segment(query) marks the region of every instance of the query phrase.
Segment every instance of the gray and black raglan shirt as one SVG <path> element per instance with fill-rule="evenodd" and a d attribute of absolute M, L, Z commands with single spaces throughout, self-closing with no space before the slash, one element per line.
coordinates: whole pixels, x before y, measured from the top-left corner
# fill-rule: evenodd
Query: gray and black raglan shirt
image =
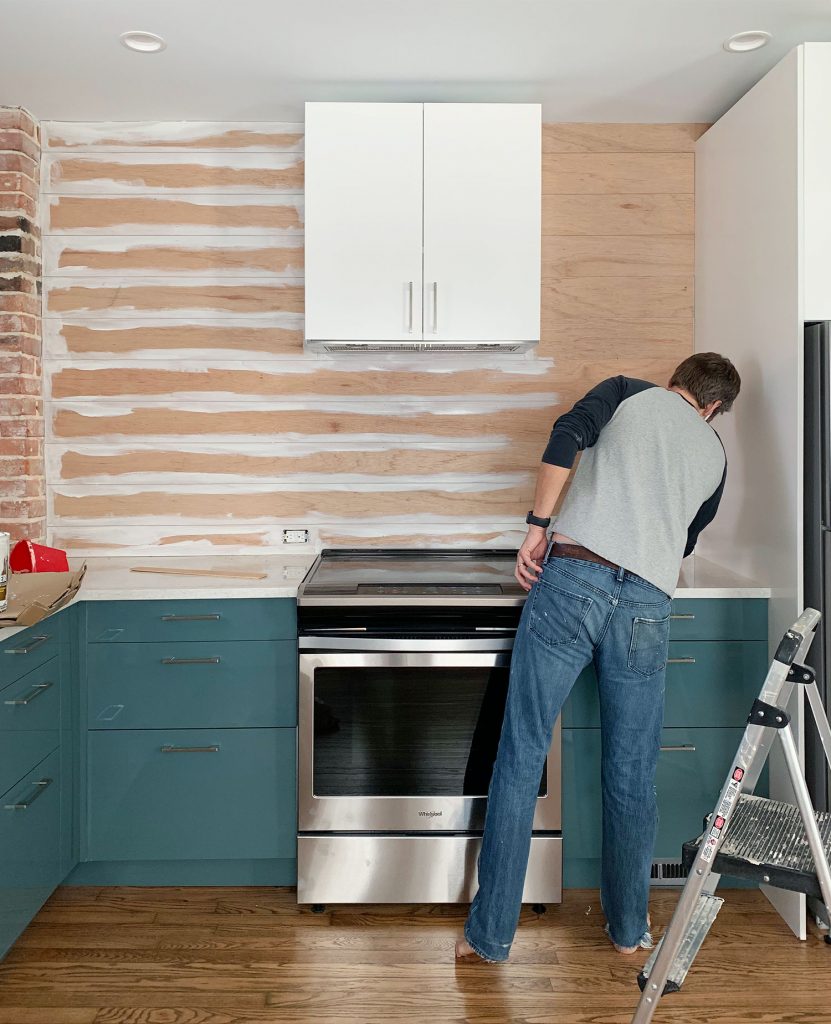
<path fill-rule="evenodd" d="M 645 579 L 671 596 L 677 584 L 682 558 L 693 552 L 700 531 L 714 518 L 725 485 L 726 457 L 720 438 L 683 396 L 648 382 L 617 375 L 600 383 L 555 423 L 542 462 L 571 469 L 579 451 L 583 453 L 555 523 L 554 530 Z"/>

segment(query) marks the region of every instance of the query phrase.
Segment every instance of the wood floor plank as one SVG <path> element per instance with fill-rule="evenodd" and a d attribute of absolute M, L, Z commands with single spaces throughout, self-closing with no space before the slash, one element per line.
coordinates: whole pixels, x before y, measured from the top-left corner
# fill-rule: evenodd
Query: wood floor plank
<path fill-rule="evenodd" d="M 636 976 L 648 953 L 622 958 L 606 940 L 596 891 L 566 891 L 564 902 L 540 916 L 525 907 L 510 962 L 497 966 L 453 962 L 452 948 L 465 916 L 465 906 L 335 906 L 318 916 L 297 905 L 293 889 L 115 888 L 99 890 L 58 890 L 0 967 L 0 1024 L 629 1024 L 638 996 Z M 804 944 L 796 940 L 759 892 L 725 891 L 726 903 L 682 991 L 661 1003 L 654 1024 L 831 1024 L 831 952 L 815 929 Z M 679 896 L 676 890 L 652 893 L 651 912 L 657 933 L 666 926 Z"/>

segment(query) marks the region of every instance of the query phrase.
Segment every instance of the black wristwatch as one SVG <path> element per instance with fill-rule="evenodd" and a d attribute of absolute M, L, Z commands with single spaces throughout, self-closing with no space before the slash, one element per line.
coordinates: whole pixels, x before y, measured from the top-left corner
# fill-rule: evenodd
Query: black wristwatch
<path fill-rule="evenodd" d="M 551 517 L 543 518 L 534 515 L 532 510 L 527 513 L 526 520 L 526 524 L 535 526 L 546 529 L 550 526 L 551 521 Z"/>

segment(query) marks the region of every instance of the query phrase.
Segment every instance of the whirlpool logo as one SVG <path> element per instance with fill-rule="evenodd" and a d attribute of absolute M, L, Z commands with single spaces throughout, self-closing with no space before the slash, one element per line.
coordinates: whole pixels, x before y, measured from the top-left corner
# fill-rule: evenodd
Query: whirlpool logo
<path fill-rule="evenodd" d="M 429 818 L 435 818 L 443 816 L 443 811 L 429 810 L 422 810 L 418 812 L 419 816 Z"/>

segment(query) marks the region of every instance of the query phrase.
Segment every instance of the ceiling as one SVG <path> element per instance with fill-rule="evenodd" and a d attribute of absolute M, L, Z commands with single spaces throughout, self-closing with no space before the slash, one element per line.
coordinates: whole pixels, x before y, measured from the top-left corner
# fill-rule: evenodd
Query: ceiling
<path fill-rule="evenodd" d="M 299 120 L 305 99 L 507 101 L 540 101 L 548 121 L 713 121 L 791 48 L 802 41 L 831 40 L 831 0 L 290 0 L 0 0 L 0 105 L 22 105 L 42 120 Z M 773 42 L 757 53 L 733 55 L 721 49 L 725 37 L 752 28 L 772 32 Z M 118 43 L 119 34 L 128 30 L 149 30 L 165 37 L 168 49 L 158 54 L 133 54 Z"/>

